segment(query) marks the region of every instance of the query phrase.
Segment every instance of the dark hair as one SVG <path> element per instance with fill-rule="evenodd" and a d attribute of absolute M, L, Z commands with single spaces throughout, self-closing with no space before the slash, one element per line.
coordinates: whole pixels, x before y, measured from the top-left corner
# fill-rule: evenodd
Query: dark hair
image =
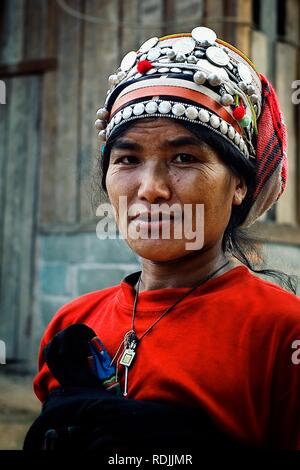
<path fill-rule="evenodd" d="M 249 230 L 240 227 L 247 215 L 251 206 L 251 202 L 255 184 L 256 168 L 254 162 L 243 157 L 240 152 L 216 132 L 207 127 L 187 121 L 176 121 L 192 132 L 198 139 L 207 144 L 216 151 L 233 174 L 243 177 L 247 185 L 247 193 L 241 205 L 237 205 L 233 206 L 230 219 L 223 236 L 222 245 L 223 252 L 228 254 L 234 257 L 255 273 L 262 275 L 270 276 L 277 280 L 281 286 L 296 294 L 297 288 L 297 276 L 293 275 L 289 275 L 281 271 L 273 269 L 257 269 L 264 261 L 261 251 L 258 245 L 261 241 L 252 234 L 250 235 Z M 109 164 L 111 150 L 115 141 L 137 121 L 132 120 L 115 129 L 106 143 L 103 154 L 100 158 L 98 170 L 100 170 L 101 186 L 104 193 L 107 197 L 106 176 Z M 158 119 L 154 117 L 147 117 L 147 120 Z"/>

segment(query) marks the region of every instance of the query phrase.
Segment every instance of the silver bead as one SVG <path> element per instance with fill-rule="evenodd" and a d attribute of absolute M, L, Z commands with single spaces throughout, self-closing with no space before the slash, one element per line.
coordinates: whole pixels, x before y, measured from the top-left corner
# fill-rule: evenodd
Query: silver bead
<path fill-rule="evenodd" d="M 233 104 L 234 102 L 234 101 L 233 97 L 229 94 L 225 93 L 221 98 L 220 101 L 223 106 L 229 106 Z"/>
<path fill-rule="evenodd" d="M 191 106 L 186 109 L 185 114 L 187 118 L 193 120 L 197 118 L 198 116 L 198 111 L 195 107 Z"/>
<path fill-rule="evenodd" d="M 169 68 L 165 67 L 162 67 L 158 69 L 158 72 L 161 73 L 165 73 L 169 72 Z"/>
<path fill-rule="evenodd" d="M 184 54 L 179 53 L 177 54 L 176 55 L 176 62 L 185 62 L 186 58 Z"/>
<path fill-rule="evenodd" d="M 169 113 L 170 112 L 172 107 L 170 102 L 166 101 L 162 101 L 159 105 L 158 109 L 160 113 L 165 114 Z"/>
<path fill-rule="evenodd" d="M 194 52 L 194 56 L 196 56 L 196 58 L 202 58 L 204 56 L 204 52 L 203 52 L 199 50 L 198 50 Z"/>
<path fill-rule="evenodd" d="M 214 73 L 211 73 L 208 77 L 208 81 L 210 85 L 215 86 L 217 86 L 221 84 L 222 80 L 220 76 Z"/>
<path fill-rule="evenodd" d="M 252 85 L 248 85 L 247 90 L 246 90 L 248 95 L 250 96 L 254 94 L 255 93 L 255 89 Z"/>
<path fill-rule="evenodd" d="M 132 110 L 131 106 L 127 106 L 123 111 L 123 119 L 128 119 L 130 118 L 132 114 Z"/>
<path fill-rule="evenodd" d="M 174 60 L 176 56 L 176 54 L 174 50 L 172 49 L 168 49 L 168 51 L 166 53 L 167 57 L 171 60 Z"/>
<path fill-rule="evenodd" d="M 246 92 L 248 87 L 247 83 L 243 81 L 240 81 L 238 84 L 239 88 L 244 92 Z"/>
<path fill-rule="evenodd" d="M 126 76 L 126 73 L 124 71 L 120 71 L 117 73 L 117 77 L 119 81 L 123 80 Z"/>
<path fill-rule="evenodd" d="M 259 98 L 258 95 L 254 94 L 253 93 L 250 97 L 251 102 L 254 104 L 258 103 Z"/>
<path fill-rule="evenodd" d="M 204 84 L 207 79 L 207 75 L 203 72 L 202 71 L 198 71 L 194 74 L 193 79 L 196 84 L 200 85 Z"/>
<path fill-rule="evenodd" d="M 174 67 L 170 69 L 171 72 L 176 73 L 181 73 L 181 69 L 176 67 Z"/>
<path fill-rule="evenodd" d="M 98 136 L 102 141 L 106 141 L 106 132 L 105 130 L 101 130 L 98 134 Z"/>
<path fill-rule="evenodd" d="M 107 120 L 109 115 L 109 113 L 107 109 L 105 108 L 102 108 L 98 109 L 96 114 L 99 119 L 103 120 Z"/>
<path fill-rule="evenodd" d="M 111 75 L 110 75 L 108 79 L 109 85 L 111 86 L 113 86 L 119 83 L 117 82 L 119 81 L 117 75 L 115 74 Z"/>
<path fill-rule="evenodd" d="M 199 118 L 201 122 L 205 123 L 209 122 L 210 118 L 209 112 L 204 109 L 201 109 L 199 112 Z"/>
<path fill-rule="evenodd" d="M 100 131 L 101 130 L 105 129 L 106 125 L 106 122 L 102 120 L 98 119 L 95 122 L 95 128 Z"/>
<path fill-rule="evenodd" d="M 220 130 L 222 134 L 226 135 L 228 131 L 228 124 L 223 120 L 222 119 L 220 126 Z"/>
<path fill-rule="evenodd" d="M 173 105 L 172 109 L 172 113 L 177 116 L 182 116 L 185 112 L 185 106 L 179 103 L 177 103 Z"/>
<path fill-rule="evenodd" d="M 157 69 L 155 68 L 151 68 L 153 69 L 149 69 L 146 73 L 146 75 L 151 75 L 156 73 L 157 71 Z"/>
<path fill-rule="evenodd" d="M 143 113 L 145 109 L 145 107 L 143 103 L 138 103 L 134 106 L 133 110 L 133 114 L 137 116 L 143 114 Z"/>
<path fill-rule="evenodd" d="M 151 114 L 156 113 L 158 108 L 158 104 L 156 102 L 152 101 L 151 101 L 147 103 L 145 107 L 145 111 L 149 114 Z"/>
<path fill-rule="evenodd" d="M 210 123 L 212 127 L 216 129 L 219 128 L 220 124 L 220 118 L 217 116 L 216 115 L 212 115 L 210 118 Z"/>
<path fill-rule="evenodd" d="M 192 64 L 196 64 L 198 60 L 194 55 L 190 55 L 189 57 L 188 55 L 187 62 Z"/>

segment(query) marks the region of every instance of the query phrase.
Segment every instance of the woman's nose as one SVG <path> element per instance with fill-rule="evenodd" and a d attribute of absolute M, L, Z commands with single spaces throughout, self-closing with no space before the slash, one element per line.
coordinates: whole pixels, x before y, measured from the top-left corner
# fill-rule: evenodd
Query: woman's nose
<path fill-rule="evenodd" d="M 154 203 L 161 199 L 163 200 L 167 200 L 171 198 L 171 190 L 169 178 L 168 174 L 160 166 L 158 167 L 145 169 L 145 171 L 141 173 L 140 184 L 138 191 L 138 199 L 146 199 L 149 203 Z"/>

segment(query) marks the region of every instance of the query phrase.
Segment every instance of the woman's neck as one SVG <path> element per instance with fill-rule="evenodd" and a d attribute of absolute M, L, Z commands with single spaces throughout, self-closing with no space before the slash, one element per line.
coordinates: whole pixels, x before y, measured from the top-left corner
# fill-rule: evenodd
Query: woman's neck
<path fill-rule="evenodd" d="M 226 257 L 221 250 L 208 250 L 203 252 L 191 253 L 190 255 L 174 260 L 165 262 L 153 261 L 142 258 L 142 269 L 141 280 L 138 292 L 167 288 L 192 287 L 208 275 L 212 273 L 223 265 L 227 260 L 229 263 L 215 275 L 217 276 L 223 274 L 238 265 L 230 258 Z"/>

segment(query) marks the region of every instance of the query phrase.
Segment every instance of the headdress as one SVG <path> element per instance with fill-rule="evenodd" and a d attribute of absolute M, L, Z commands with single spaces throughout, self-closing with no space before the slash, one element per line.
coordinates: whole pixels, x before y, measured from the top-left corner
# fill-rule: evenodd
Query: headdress
<path fill-rule="evenodd" d="M 163 117 L 196 123 L 209 128 L 223 138 L 239 152 L 241 157 L 255 162 L 257 174 L 251 207 L 243 226 L 249 226 L 262 214 L 273 205 L 285 189 L 287 176 L 286 139 L 286 130 L 275 92 L 272 86 L 264 76 L 256 71 L 254 64 L 241 52 L 231 45 L 217 38 L 215 32 L 205 27 L 195 27 L 191 33 L 177 34 L 160 38 L 154 37 L 143 43 L 137 51 L 132 51 L 125 55 L 117 71 L 108 78 L 109 88 L 104 106 L 98 110 L 95 125 L 99 132 L 99 136 L 105 144 L 115 129 L 132 120 L 150 117 Z"/>

